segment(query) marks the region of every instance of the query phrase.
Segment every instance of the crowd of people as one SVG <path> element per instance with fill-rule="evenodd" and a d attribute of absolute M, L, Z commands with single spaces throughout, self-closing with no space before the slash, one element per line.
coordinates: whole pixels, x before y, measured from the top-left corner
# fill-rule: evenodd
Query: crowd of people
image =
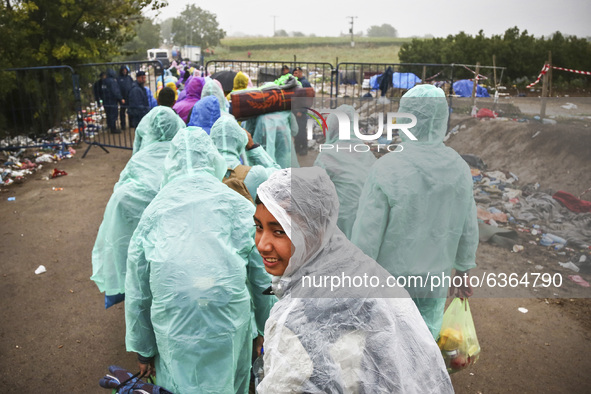
<path fill-rule="evenodd" d="M 343 148 L 319 154 L 313 167 L 299 167 L 295 144 L 301 129 L 292 111 L 271 112 L 239 123 L 230 113 L 231 103 L 219 82 L 184 68 L 179 85 L 169 86 L 165 79 L 159 82 L 158 105 L 151 108 L 139 71 L 134 83 L 122 66 L 118 81 L 108 70 L 101 89 L 103 103 L 120 102 L 119 116 L 129 115 L 129 125 L 136 128 L 133 155 L 122 172 L 106 208 L 92 254 L 93 280 L 105 295 L 105 308 L 125 300 L 126 350 L 137 353 L 141 375 L 156 375 L 158 385 L 173 393 L 305 393 L 445 393 L 454 391 L 437 342 L 448 288 L 442 287 L 430 295 L 418 288 L 393 287 L 379 292 L 368 286 L 331 288 L 305 285 L 307 278 L 371 276 L 385 282 L 393 276 L 422 275 L 439 272 L 464 276 L 474 267 L 478 236 L 470 170 L 457 153 L 443 145 L 449 111 L 442 89 L 420 84 L 402 97 L 400 111 L 416 115 L 416 141 L 403 141 L 403 152 L 392 152 L 377 160 L 372 153 L 345 149 L 360 140 L 339 140 L 339 122 L 335 115 L 328 116 L 326 142 Z M 301 69 L 287 70 L 276 84 L 294 77 L 300 86 L 310 86 Z M 234 79 L 234 92 L 249 88 L 249 77 L 239 72 Z M 255 379 L 251 366 L 257 357 L 264 361 L 264 377 Z M 353 132 L 354 107 L 344 105 L 338 109 L 349 115 Z M 470 297 L 470 287 L 457 288 L 455 295 Z M 106 116 L 111 127 L 116 110 Z"/>

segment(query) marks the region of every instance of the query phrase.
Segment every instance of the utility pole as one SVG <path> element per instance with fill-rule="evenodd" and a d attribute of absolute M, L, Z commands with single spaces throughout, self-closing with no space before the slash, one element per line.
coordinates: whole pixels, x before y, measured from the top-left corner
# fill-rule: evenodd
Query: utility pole
<path fill-rule="evenodd" d="M 345 18 L 350 18 L 350 29 L 349 31 L 351 35 L 351 47 L 353 47 L 355 46 L 354 37 L 354 19 L 358 17 L 356 16 L 349 16 Z"/>
<path fill-rule="evenodd" d="M 276 32 L 276 17 L 277 17 L 276 15 L 272 15 L 273 19 L 273 36 L 275 36 Z"/>

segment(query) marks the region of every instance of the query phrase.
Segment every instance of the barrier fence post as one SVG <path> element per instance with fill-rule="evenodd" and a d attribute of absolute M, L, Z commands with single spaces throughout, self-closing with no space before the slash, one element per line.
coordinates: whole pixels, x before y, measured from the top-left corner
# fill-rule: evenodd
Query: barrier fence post
<path fill-rule="evenodd" d="M 548 71 L 544 72 L 543 79 L 542 91 L 541 104 L 540 117 L 541 119 L 545 118 L 546 112 L 546 99 L 548 91 Z M 548 69 L 549 62 L 547 61 L 545 64 L 544 69 Z"/>
<path fill-rule="evenodd" d="M 449 133 L 450 129 L 450 124 L 451 114 L 453 110 L 452 106 L 453 104 L 452 100 L 453 98 L 454 90 L 453 92 L 454 76 L 454 65 L 452 62 L 451 66 L 450 77 L 450 84 L 448 98 L 449 96 L 449 113 L 447 125 L 447 130 L 446 134 Z"/>
<path fill-rule="evenodd" d="M 473 83 L 473 85 L 471 97 L 471 105 L 474 106 L 475 104 L 475 100 L 478 82 L 478 78 L 480 69 L 480 63 L 478 62 L 477 61 L 476 66 L 475 73 Z"/>
<path fill-rule="evenodd" d="M 495 89 L 496 91 L 498 87 L 497 84 L 497 80 L 496 63 L 496 55 L 493 55 L 493 66 L 494 84 Z"/>
<path fill-rule="evenodd" d="M 549 51 L 548 56 L 548 62 L 549 66 L 548 73 L 548 80 L 549 84 L 548 91 L 548 97 L 552 97 L 552 53 L 553 52 Z"/>

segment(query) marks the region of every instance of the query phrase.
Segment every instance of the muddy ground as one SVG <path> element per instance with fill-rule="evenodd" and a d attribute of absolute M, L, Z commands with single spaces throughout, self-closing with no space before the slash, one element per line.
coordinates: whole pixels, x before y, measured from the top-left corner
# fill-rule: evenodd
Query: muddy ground
<path fill-rule="evenodd" d="M 131 155 L 130 151 L 112 149 L 109 155 L 94 147 L 84 160 L 79 153 L 72 159 L 49 165 L 22 184 L 9 186 L 7 192 L 0 193 L 0 298 L 2 302 L 2 317 L 0 321 L 0 386 L 3 392 L 46 393 L 108 393 L 97 384 L 111 363 L 135 369 L 135 357 L 124 350 L 124 312 L 121 304 L 105 311 L 103 296 L 89 279 L 92 270 L 90 256 L 105 206 L 120 172 Z M 530 245 L 520 255 L 496 246 L 480 243 L 477 257 L 479 266 L 475 273 L 490 270 L 521 273 L 532 271 L 532 265 L 542 265 L 545 272 L 563 274 L 565 285 L 554 298 L 536 298 L 536 292 L 528 291 L 525 298 L 472 298 L 471 305 L 482 352 L 478 364 L 451 376 L 457 393 L 583 393 L 591 391 L 591 304 L 588 299 L 570 298 L 574 284 L 567 279 L 568 271 L 557 265 L 558 257 L 543 247 Z M 591 186 L 591 140 L 588 126 L 580 120 L 566 126 L 549 126 L 531 123 L 484 122 L 458 117 L 452 121 L 465 123 L 467 127 L 451 138 L 448 144 L 461 152 L 480 155 L 491 169 L 500 169 L 518 174 L 521 182 L 539 182 L 543 187 L 566 190 L 576 195 Z M 40 180 L 53 167 L 69 172 L 67 176 L 50 180 Z M 34 271 L 41 263 L 47 267 L 47 273 L 35 275 Z M 529 309 L 526 314 L 519 312 L 518 307 Z M 542 131 L 535 139 L 530 137 L 538 130 Z M 51 187 L 62 187 L 64 191 L 53 191 Z M 587 281 L 591 281 L 591 275 L 582 275 Z M 305 160 L 310 163 L 314 157 L 310 155 Z M 528 234 L 519 234 L 527 241 Z M 14 195 L 15 201 L 6 201 Z"/>

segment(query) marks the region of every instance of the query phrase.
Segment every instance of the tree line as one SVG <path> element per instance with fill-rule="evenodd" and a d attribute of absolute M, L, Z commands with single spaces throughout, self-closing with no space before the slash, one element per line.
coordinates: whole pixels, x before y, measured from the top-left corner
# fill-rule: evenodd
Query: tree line
<path fill-rule="evenodd" d="M 587 71 L 591 71 L 591 42 L 585 38 L 578 38 L 574 36 L 565 36 L 557 31 L 549 37 L 536 38 L 526 30 L 520 31 L 518 27 L 508 28 L 502 35 L 485 36 L 482 30 L 474 36 L 461 32 L 455 35 L 449 35 L 445 38 L 415 39 L 408 43 L 403 44 L 399 53 L 400 62 L 407 63 L 475 64 L 479 62 L 483 65 L 492 65 L 494 54 L 496 58 L 496 65 L 506 67 L 505 75 L 514 83 L 526 84 L 535 80 L 551 52 L 553 65 L 568 68 Z M 575 86 L 582 85 L 589 86 L 589 78 L 576 74 L 564 72 L 555 72 L 554 77 L 559 81 L 572 82 Z M 465 72 L 457 75 L 467 77 Z"/>

